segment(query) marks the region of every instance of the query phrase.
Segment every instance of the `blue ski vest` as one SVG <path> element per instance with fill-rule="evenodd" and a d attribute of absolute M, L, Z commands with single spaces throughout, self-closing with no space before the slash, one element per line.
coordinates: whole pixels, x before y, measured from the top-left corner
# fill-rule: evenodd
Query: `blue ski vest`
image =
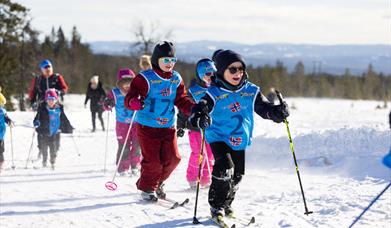
<path fill-rule="evenodd" d="M 6 127 L 5 118 L 6 110 L 4 108 L 0 107 L 0 140 L 4 140 L 4 136 L 6 132 Z"/>
<path fill-rule="evenodd" d="M 114 95 L 115 101 L 116 120 L 117 121 L 123 123 L 130 123 L 134 111 L 126 109 L 124 105 L 124 100 L 125 96 L 123 95 L 122 94 L 119 88 L 113 88 L 112 91 Z"/>
<path fill-rule="evenodd" d="M 192 96 L 195 102 L 198 103 L 200 100 L 205 94 L 208 88 L 203 87 L 198 84 L 197 84 L 193 85 L 193 86 L 189 88 L 189 92 Z"/>
<path fill-rule="evenodd" d="M 49 117 L 49 121 L 50 125 L 49 128 L 50 132 L 50 136 L 57 134 L 58 130 L 60 127 L 60 122 L 61 108 L 59 107 L 51 108 L 47 107 Z"/>
<path fill-rule="evenodd" d="M 176 120 L 174 104 L 177 89 L 181 83 L 182 79 L 179 73 L 174 70 L 171 79 L 165 79 L 161 77 L 157 74 L 151 69 L 150 70 L 142 71 L 140 74 L 144 77 L 148 84 L 148 92 L 146 97 L 144 101 L 145 104 L 144 109 L 138 111 L 136 117 L 136 121 L 142 125 L 144 125 L 155 128 L 169 128 L 173 127 Z"/>
<path fill-rule="evenodd" d="M 206 140 L 210 143 L 221 141 L 225 142 L 228 145 L 234 150 L 245 150 L 247 146 L 251 144 L 252 137 L 252 133 L 254 125 L 253 115 L 254 111 L 254 105 L 256 97 L 259 91 L 259 87 L 249 82 L 247 82 L 242 88 L 236 91 L 232 91 L 221 88 L 215 86 L 211 86 L 206 93 L 213 99 L 215 104 L 213 109 L 210 114 L 212 119 L 212 123 L 206 130 Z"/>

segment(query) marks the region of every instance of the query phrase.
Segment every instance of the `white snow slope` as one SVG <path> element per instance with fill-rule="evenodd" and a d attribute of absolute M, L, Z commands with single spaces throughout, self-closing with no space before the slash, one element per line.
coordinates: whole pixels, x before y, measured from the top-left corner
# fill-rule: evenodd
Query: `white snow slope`
<path fill-rule="evenodd" d="M 348 227 L 355 218 L 389 182 L 391 178 L 391 171 L 381 164 L 381 159 L 390 149 L 390 132 L 387 120 L 389 109 L 374 110 L 378 102 L 322 99 L 286 98 L 288 103 L 298 108 L 291 110 L 290 126 L 308 207 L 314 213 L 308 216 L 304 215 L 304 206 L 284 124 L 278 124 L 256 117 L 253 143 L 246 152 L 246 172 L 233 205 L 237 215 L 245 219 L 255 216 L 256 222 L 252 227 Z M 197 217 L 204 224 L 192 225 L 194 210 L 195 192 L 190 190 L 185 179 L 189 150 L 187 135 L 179 139 L 178 144 L 182 157 L 181 163 L 166 183 L 166 190 L 169 197 L 180 200 L 188 197 L 191 201 L 188 205 L 172 210 L 160 205 L 143 203 L 135 186 L 138 177 L 115 177 L 118 188 L 115 192 L 105 189 L 105 183 L 113 178 L 115 156 L 117 149 L 114 127 L 114 113 L 110 114 L 109 149 L 107 155 L 107 172 L 103 173 L 105 153 L 106 132 L 89 133 L 91 125 L 89 108 L 83 109 L 84 96 L 78 95 L 67 95 L 65 99 L 66 113 L 76 129 L 73 140 L 69 135 L 62 135 L 56 170 L 52 171 L 48 168 L 33 169 L 34 166 L 40 167 L 40 162 L 31 163 L 25 168 L 33 131 L 31 127 L 34 112 L 8 112 L 17 125 L 13 129 L 15 171 L 11 169 L 11 149 L 9 128 L 6 137 L 5 168 L 0 175 L 0 228 L 21 227 L 25 228 L 64 227 L 215 227 L 208 219 L 209 209 L 206 188 L 200 191 Z M 388 190 L 372 207 L 355 226 L 357 227 L 391 227 L 391 190 Z M 36 158 L 38 151 L 35 138 L 31 157 Z"/>

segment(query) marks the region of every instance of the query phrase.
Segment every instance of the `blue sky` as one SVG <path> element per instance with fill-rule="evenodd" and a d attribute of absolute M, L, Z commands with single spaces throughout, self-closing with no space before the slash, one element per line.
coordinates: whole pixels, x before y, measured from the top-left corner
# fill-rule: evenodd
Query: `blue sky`
<path fill-rule="evenodd" d="M 44 34 L 49 34 L 52 26 L 61 26 L 68 35 L 72 27 L 76 24 L 84 42 L 95 41 L 134 41 L 133 31 L 135 24 L 142 22 L 147 26 L 152 23 L 159 24 L 159 34 L 169 30 L 173 31 L 172 39 L 177 42 L 200 40 L 222 40 L 250 44 L 263 43 L 354 44 L 391 44 L 391 0 L 227 0 L 142 0 L 138 1 L 130 0 L 34 0 L 14 0 L 30 9 L 30 13 L 33 19 L 33 26 Z"/>

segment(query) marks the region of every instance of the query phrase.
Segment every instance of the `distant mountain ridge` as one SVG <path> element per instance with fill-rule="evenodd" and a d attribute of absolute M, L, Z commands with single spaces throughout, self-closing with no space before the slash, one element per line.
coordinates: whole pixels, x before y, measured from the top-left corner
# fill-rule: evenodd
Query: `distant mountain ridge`
<path fill-rule="evenodd" d="M 195 62 L 201 58 L 206 57 L 210 57 L 215 50 L 220 49 L 231 49 L 243 55 L 247 63 L 256 66 L 261 66 L 266 64 L 275 65 L 277 60 L 281 60 L 290 72 L 299 61 L 303 61 L 307 73 L 316 72 L 326 72 L 336 74 L 343 74 L 346 68 L 350 69 L 351 73 L 359 75 L 366 71 L 369 64 L 372 64 L 376 72 L 381 72 L 388 75 L 391 74 L 391 45 L 325 45 L 303 44 L 260 44 L 250 45 L 231 42 L 202 40 L 189 42 L 176 43 L 177 54 L 180 59 L 189 62 Z M 89 43 L 94 53 L 98 53 L 116 55 L 129 55 L 131 51 L 132 42 L 112 41 L 97 41 Z"/>

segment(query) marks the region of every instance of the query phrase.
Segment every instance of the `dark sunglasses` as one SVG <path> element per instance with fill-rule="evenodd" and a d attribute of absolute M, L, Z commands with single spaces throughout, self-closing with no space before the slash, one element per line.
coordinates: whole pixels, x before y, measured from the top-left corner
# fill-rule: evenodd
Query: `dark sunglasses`
<path fill-rule="evenodd" d="M 205 72 L 204 77 L 206 76 L 209 77 L 213 76 L 215 74 L 212 72 Z"/>
<path fill-rule="evenodd" d="M 48 65 L 43 68 L 46 69 L 52 68 L 50 67 L 52 66 Z"/>
<path fill-rule="evenodd" d="M 242 67 L 229 67 L 228 69 L 231 74 L 234 74 L 238 72 L 238 71 L 243 72 L 244 72 L 244 68 Z"/>

